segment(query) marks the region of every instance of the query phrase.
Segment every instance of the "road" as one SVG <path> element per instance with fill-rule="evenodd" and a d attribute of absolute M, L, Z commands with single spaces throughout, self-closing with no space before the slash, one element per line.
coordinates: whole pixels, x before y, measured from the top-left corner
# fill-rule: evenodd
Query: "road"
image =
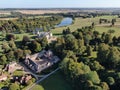
<path fill-rule="evenodd" d="M 58 68 L 56 69 L 50 73 L 44 76 L 44 77 L 37 81 L 31 86 L 26 89 L 28 90 L 32 90 L 33 87 L 38 84 L 45 79 L 56 72 L 57 71 L 60 69 Z"/>

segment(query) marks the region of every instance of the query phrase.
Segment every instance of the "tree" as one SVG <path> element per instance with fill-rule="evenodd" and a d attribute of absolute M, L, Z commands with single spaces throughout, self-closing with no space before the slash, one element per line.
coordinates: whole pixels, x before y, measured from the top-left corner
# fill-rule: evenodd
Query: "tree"
<path fill-rule="evenodd" d="M 83 55 L 86 49 L 86 47 L 84 46 L 79 47 L 76 51 L 76 54 L 79 55 Z"/>
<path fill-rule="evenodd" d="M 95 85 L 91 87 L 90 86 L 89 90 L 104 90 L 99 86 Z"/>
<path fill-rule="evenodd" d="M 25 56 L 28 54 L 29 54 L 30 56 L 31 52 L 30 50 L 23 50 L 24 57 Z"/>
<path fill-rule="evenodd" d="M 10 41 L 9 42 L 9 46 L 13 49 L 17 48 L 16 47 L 16 45 L 14 41 L 12 40 Z"/>
<path fill-rule="evenodd" d="M 112 44 L 112 38 L 111 34 L 107 34 L 106 33 L 104 42 L 107 44 Z"/>
<path fill-rule="evenodd" d="M 27 85 L 31 85 L 33 83 L 32 80 L 30 80 L 26 82 Z"/>
<path fill-rule="evenodd" d="M 0 64 L 5 65 L 7 62 L 7 57 L 4 55 L 3 54 L 0 58 Z"/>
<path fill-rule="evenodd" d="M 103 23 L 102 22 L 101 18 L 100 20 L 99 18 L 99 24 Z"/>
<path fill-rule="evenodd" d="M 88 66 L 81 62 L 80 63 L 76 62 L 71 58 L 66 58 L 61 62 L 60 67 L 61 69 L 67 77 L 68 78 L 72 79 L 73 80 L 74 80 L 80 76 L 81 75 L 82 75 L 86 74 L 90 72 L 90 70 L 89 66 Z"/>
<path fill-rule="evenodd" d="M 92 47 L 91 46 L 87 46 L 86 51 L 88 56 L 91 56 L 92 52 Z"/>
<path fill-rule="evenodd" d="M 34 41 L 31 42 L 29 46 L 29 49 L 33 52 L 37 52 L 41 51 L 42 47 L 41 48 L 41 44 L 34 40 Z"/>
<path fill-rule="evenodd" d="M 67 29 L 63 30 L 63 33 L 64 35 L 72 33 L 71 32 L 69 26 Z"/>
<path fill-rule="evenodd" d="M 111 24 L 112 22 L 112 26 L 114 26 L 116 21 L 116 19 L 112 19 Z"/>
<path fill-rule="evenodd" d="M 95 27 L 95 23 L 93 21 L 91 25 L 92 29 L 96 28 Z"/>
<path fill-rule="evenodd" d="M 20 90 L 20 88 L 18 84 L 17 83 L 13 83 L 9 86 L 9 90 Z"/>
<path fill-rule="evenodd" d="M 110 86 L 111 85 L 115 84 L 115 81 L 113 77 L 109 77 L 107 78 L 107 82 Z"/>
<path fill-rule="evenodd" d="M 102 41 L 106 41 L 105 40 L 106 33 L 104 31 L 101 36 Z"/>
<path fill-rule="evenodd" d="M 99 32 L 97 31 L 93 31 L 93 34 L 95 38 L 98 38 Z"/>
<path fill-rule="evenodd" d="M 11 61 L 15 60 L 14 51 L 9 51 L 7 54 L 7 58 L 10 62 Z"/>
<path fill-rule="evenodd" d="M 92 61 L 94 62 L 90 61 L 90 66 L 91 70 L 95 70 L 96 71 L 104 69 L 104 67 L 97 61 Z"/>
<path fill-rule="evenodd" d="M 113 47 L 111 47 L 109 52 L 107 62 L 109 66 L 109 68 L 115 68 L 118 64 L 119 62 L 120 64 L 120 52 L 117 48 Z"/>
<path fill-rule="evenodd" d="M 7 52 L 11 49 L 8 43 L 6 42 L 4 42 L 2 46 L 2 49 L 6 52 Z"/>
<path fill-rule="evenodd" d="M 26 45 L 30 40 L 31 39 L 27 36 L 23 36 L 22 43 L 22 45 Z"/>
<path fill-rule="evenodd" d="M 91 35 L 87 34 L 84 36 L 84 41 L 85 45 L 89 45 L 91 39 L 92 39 Z"/>
<path fill-rule="evenodd" d="M 99 45 L 98 48 L 97 58 L 98 60 L 101 64 L 104 64 L 108 61 L 106 61 L 108 57 L 109 52 L 109 48 L 111 48 L 106 44 L 103 43 Z"/>
<path fill-rule="evenodd" d="M 67 57 L 68 58 L 72 58 L 70 57 L 75 56 L 74 52 L 70 50 L 64 50 L 63 53 L 63 58 Z"/>
<path fill-rule="evenodd" d="M 43 37 L 40 41 L 42 47 L 44 48 L 48 45 L 48 41 L 46 37 Z"/>
<path fill-rule="evenodd" d="M 108 29 L 108 33 L 113 34 L 111 33 L 115 33 L 115 30 L 110 29 L 109 31 Z"/>
<path fill-rule="evenodd" d="M 91 71 L 88 73 L 84 75 L 86 76 L 84 76 L 86 80 L 88 80 L 92 81 L 93 84 L 99 84 L 100 82 L 99 76 L 98 75 L 96 71 Z"/>
<path fill-rule="evenodd" d="M 118 40 L 116 36 L 114 36 L 112 40 L 113 41 L 113 45 L 117 45 L 118 44 Z"/>
<path fill-rule="evenodd" d="M 23 57 L 23 50 L 19 49 L 15 50 L 14 54 L 17 60 L 18 60 Z"/>
<path fill-rule="evenodd" d="M 66 49 L 69 50 L 74 50 L 78 49 L 78 46 L 77 39 L 75 39 L 75 37 L 71 34 L 67 34 L 64 38 L 66 46 Z"/>
<path fill-rule="evenodd" d="M 100 85 L 101 86 L 103 90 L 110 90 L 110 89 L 107 83 L 105 82 L 101 82 Z"/>
<path fill-rule="evenodd" d="M 11 40 L 15 40 L 15 36 L 12 34 L 7 34 L 6 36 L 6 40 L 10 41 Z"/>

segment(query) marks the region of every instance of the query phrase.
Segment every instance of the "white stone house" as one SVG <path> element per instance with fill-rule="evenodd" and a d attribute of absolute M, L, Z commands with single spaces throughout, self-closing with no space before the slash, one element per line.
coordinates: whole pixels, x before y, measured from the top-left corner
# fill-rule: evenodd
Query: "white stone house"
<path fill-rule="evenodd" d="M 41 38 L 46 37 L 47 39 L 48 40 L 52 38 L 53 36 L 51 32 L 39 32 L 38 30 L 37 34 L 38 38 Z"/>

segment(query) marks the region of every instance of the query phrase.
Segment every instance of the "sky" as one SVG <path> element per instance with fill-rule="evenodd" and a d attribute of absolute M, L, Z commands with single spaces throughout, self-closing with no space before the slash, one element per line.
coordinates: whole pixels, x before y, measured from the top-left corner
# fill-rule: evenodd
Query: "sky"
<path fill-rule="evenodd" d="M 98 7 L 100 8 L 104 7 L 102 8 L 107 7 L 120 7 L 120 0 L 1 0 L 0 4 L 0 8 L 71 8 L 69 7 L 73 8 L 71 7 L 76 8 L 91 8 L 96 7 L 94 8 Z"/>

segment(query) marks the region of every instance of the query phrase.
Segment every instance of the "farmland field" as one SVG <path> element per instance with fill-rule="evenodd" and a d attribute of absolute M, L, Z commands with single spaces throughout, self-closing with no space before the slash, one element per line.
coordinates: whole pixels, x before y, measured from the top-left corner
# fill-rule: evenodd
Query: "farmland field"
<path fill-rule="evenodd" d="M 89 18 L 84 19 L 82 18 L 75 18 L 75 20 L 73 24 L 65 27 L 59 27 L 52 30 L 53 34 L 61 34 L 64 28 L 65 30 L 68 26 L 71 30 L 72 31 L 74 31 L 79 28 L 86 26 L 90 26 L 92 23 L 93 21 L 95 24 L 95 30 L 99 31 L 100 33 L 105 32 L 106 32 L 111 29 L 116 31 L 114 32 L 116 33 L 112 34 L 118 36 L 120 33 L 120 18 L 117 18 L 117 16 L 99 16 L 101 17 Z M 111 25 L 111 23 L 103 24 L 99 24 L 99 20 L 100 18 L 104 19 L 108 19 L 110 22 L 112 19 L 116 19 L 118 21 L 114 24 L 116 25 L 113 27 L 109 26 Z"/>

